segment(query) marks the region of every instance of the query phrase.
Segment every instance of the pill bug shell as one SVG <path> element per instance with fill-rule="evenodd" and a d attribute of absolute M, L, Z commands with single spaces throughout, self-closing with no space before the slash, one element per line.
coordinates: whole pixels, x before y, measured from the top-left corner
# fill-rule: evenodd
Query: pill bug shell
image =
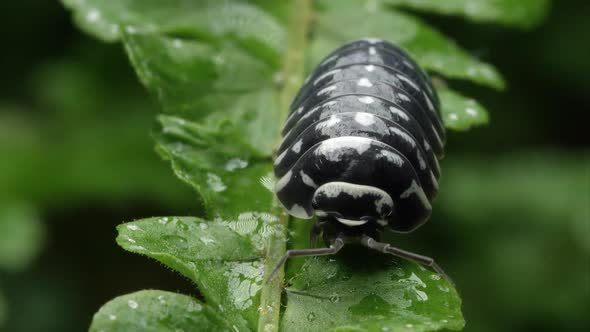
<path fill-rule="evenodd" d="M 373 223 L 401 232 L 411 231 L 426 221 L 431 213 L 431 201 L 437 196 L 440 171 L 438 160 L 444 155 L 445 131 L 440 117 L 438 97 L 428 77 L 408 54 L 399 48 L 385 41 L 370 39 L 350 42 L 331 53 L 316 67 L 293 101 L 288 118 L 282 131 L 283 139 L 278 149 L 273 169 L 278 179 L 275 190 L 279 200 L 291 215 L 300 218 L 311 218 L 314 214 L 323 217 L 332 217 L 348 226 L 358 226 Z"/>

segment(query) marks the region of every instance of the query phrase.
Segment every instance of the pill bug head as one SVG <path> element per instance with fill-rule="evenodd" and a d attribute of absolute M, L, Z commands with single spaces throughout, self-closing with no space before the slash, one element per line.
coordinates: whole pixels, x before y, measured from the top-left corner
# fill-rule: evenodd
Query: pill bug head
<path fill-rule="evenodd" d="M 359 226 L 368 223 L 376 223 L 382 225 L 386 225 L 392 216 L 394 209 L 394 203 L 389 194 L 382 190 L 374 187 L 344 182 L 329 182 L 317 188 L 313 196 L 312 203 L 316 215 L 322 218 L 330 217 L 347 226 Z"/>

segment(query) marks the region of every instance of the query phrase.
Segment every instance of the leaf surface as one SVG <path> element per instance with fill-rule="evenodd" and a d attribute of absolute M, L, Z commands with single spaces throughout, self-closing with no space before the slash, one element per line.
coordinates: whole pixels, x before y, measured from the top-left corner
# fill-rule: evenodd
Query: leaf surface
<path fill-rule="evenodd" d="M 487 124 L 489 121 L 489 116 L 487 110 L 479 103 L 474 99 L 466 97 L 452 90 L 446 88 L 442 88 L 437 91 L 441 100 L 441 114 L 446 128 L 459 131 L 471 129 L 473 127 Z"/>
<path fill-rule="evenodd" d="M 460 300 L 454 288 L 437 274 L 409 262 L 382 255 L 375 255 L 359 247 L 357 252 L 350 252 L 332 259 L 309 258 L 299 272 L 290 280 L 291 284 L 286 290 L 288 304 L 283 317 L 283 331 L 296 331 L 300 330 L 317 331 L 431 331 L 442 329 L 460 330 L 464 325 Z"/>
<path fill-rule="evenodd" d="M 161 332 L 194 331 L 197 326 L 199 331 L 232 331 L 232 325 L 215 310 L 191 297 L 174 293 L 154 290 L 145 290 L 118 297 L 105 304 L 95 315 L 89 331 L 94 332 L 104 331 L 115 332 Z"/>

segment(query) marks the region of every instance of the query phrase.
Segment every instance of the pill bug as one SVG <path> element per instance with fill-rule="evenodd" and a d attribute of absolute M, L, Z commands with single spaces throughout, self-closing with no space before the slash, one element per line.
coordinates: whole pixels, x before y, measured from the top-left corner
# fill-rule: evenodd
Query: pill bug
<path fill-rule="evenodd" d="M 445 132 L 440 115 L 440 102 L 428 76 L 404 50 L 383 40 L 365 39 L 347 43 L 330 54 L 315 68 L 294 99 L 282 133 L 283 139 L 276 153 L 274 172 L 277 179 L 275 190 L 278 199 L 291 216 L 304 219 L 318 217 L 310 235 L 313 244 L 321 233 L 328 247 L 290 250 L 271 273 L 269 279 L 290 256 L 335 255 L 346 243 L 358 242 L 370 248 L 412 260 L 429 266 L 446 277 L 441 268 L 430 258 L 402 250 L 378 241 L 381 233 L 387 229 L 397 232 L 411 232 L 429 219 L 432 210 L 431 202 L 437 196 L 440 173 L 439 159 L 444 155 Z"/>

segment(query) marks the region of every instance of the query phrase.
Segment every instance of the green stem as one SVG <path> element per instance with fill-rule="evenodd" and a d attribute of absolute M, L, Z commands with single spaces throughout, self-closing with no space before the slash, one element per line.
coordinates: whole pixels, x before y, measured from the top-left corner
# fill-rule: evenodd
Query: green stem
<path fill-rule="evenodd" d="M 291 101 L 303 82 L 304 62 L 304 51 L 306 47 L 307 37 L 312 11 L 312 0 L 294 0 L 291 9 L 291 15 L 288 30 L 288 44 L 283 69 L 284 84 L 279 96 L 280 102 L 281 122 L 286 119 Z M 273 332 L 278 331 L 279 327 L 281 298 L 284 275 L 283 266 L 272 279 L 263 286 L 261 294 L 260 315 L 258 326 L 258 332 Z M 288 228 L 289 216 L 282 209 L 276 200 L 273 212 L 280 216 L 277 229 L 282 232 L 270 238 L 268 245 L 265 267 L 266 274 L 270 273 L 286 252 L 287 248 L 286 243 Z"/>

